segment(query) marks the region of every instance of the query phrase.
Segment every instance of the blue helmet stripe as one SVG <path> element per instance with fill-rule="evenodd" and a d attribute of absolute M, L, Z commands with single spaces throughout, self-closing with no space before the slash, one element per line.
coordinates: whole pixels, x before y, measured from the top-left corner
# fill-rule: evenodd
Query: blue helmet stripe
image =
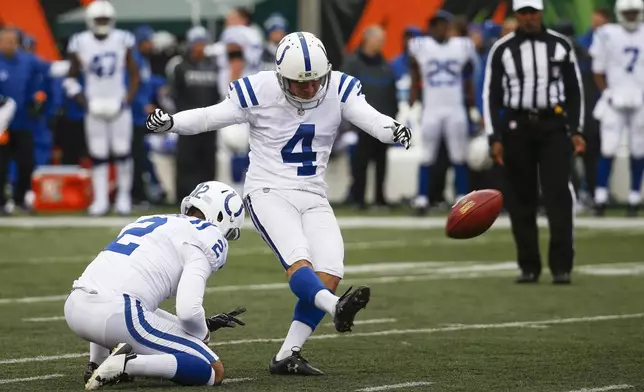
<path fill-rule="evenodd" d="M 311 64 L 309 51 L 307 42 L 304 35 L 300 32 L 298 32 L 297 35 L 300 41 L 303 53 L 304 59 L 305 71 L 311 71 Z"/>

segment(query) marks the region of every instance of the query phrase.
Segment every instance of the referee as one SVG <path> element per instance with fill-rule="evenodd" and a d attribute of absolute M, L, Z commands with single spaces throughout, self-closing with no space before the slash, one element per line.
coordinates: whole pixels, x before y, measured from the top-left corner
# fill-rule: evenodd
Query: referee
<path fill-rule="evenodd" d="M 571 42 L 566 37 L 544 27 L 542 21 L 543 0 L 514 0 L 513 8 L 518 24 L 517 31 L 498 40 L 489 53 L 485 77 L 483 94 L 485 123 L 494 160 L 504 167 L 506 183 L 506 199 L 521 271 L 516 283 L 536 283 L 541 273 L 541 260 L 536 219 L 540 190 L 550 227 L 549 266 L 555 284 L 569 284 L 574 257 L 573 236 L 574 192 L 569 182 L 572 168 L 572 155 L 585 153 L 585 143 L 581 134 L 584 117 L 583 90 L 578 65 Z"/>

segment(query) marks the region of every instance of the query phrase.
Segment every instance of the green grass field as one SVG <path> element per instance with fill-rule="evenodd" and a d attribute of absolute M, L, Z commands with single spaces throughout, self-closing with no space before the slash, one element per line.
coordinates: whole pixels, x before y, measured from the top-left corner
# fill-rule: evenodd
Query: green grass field
<path fill-rule="evenodd" d="M 295 299 L 287 287 L 281 266 L 253 230 L 245 230 L 241 241 L 232 243 L 227 267 L 211 278 L 205 304 L 208 313 L 227 311 L 239 306 L 247 306 L 246 327 L 223 331 L 213 336 L 213 348 L 220 355 L 231 383 L 222 386 L 222 390 L 247 391 L 368 391 L 389 390 L 412 391 L 527 391 L 552 392 L 617 390 L 644 391 L 644 220 L 638 229 L 577 229 L 577 263 L 571 286 L 552 286 L 546 266 L 539 285 L 521 286 L 512 283 L 516 270 L 513 241 L 508 229 L 496 228 L 478 238 L 466 241 L 448 240 L 439 229 L 344 228 L 347 271 L 340 291 L 352 284 L 369 284 L 373 291 L 369 307 L 357 317 L 363 324 L 355 325 L 353 333 L 337 335 L 327 316 L 303 351 L 306 358 L 328 374 L 319 378 L 279 377 L 268 375 L 267 367 L 290 323 Z M 120 228 L 46 228 L 32 229 L 0 227 L 0 391 L 82 391 L 82 375 L 87 359 L 88 345 L 73 335 L 62 318 L 65 295 L 91 258 L 115 237 Z M 105 388 L 111 390 L 189 391 L 193 389 L 155 380 L 138 380 L 133 384 Z M 543 229 L 542 244 L 546 250 L 547 232 Z M 172 302 L 163 307 L 172 311 Z"/>

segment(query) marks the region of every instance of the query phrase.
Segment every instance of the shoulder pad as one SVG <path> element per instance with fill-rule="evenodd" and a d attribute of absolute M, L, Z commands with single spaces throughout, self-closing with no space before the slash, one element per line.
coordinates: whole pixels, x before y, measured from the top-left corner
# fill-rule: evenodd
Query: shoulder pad
<path fill-rule="evenodd" d="M 234 81 L 229 84 L 228 98 L 232 100 L 240 106 L 241 108 L 246 109 L 257 106 L 263 103 L 261 98 L 261 94 L 269 85 L 268 77 L 275 77 L 273 71 L 263 71 L 256 74 L 244 77 Z"/>
<path fill-rule="evenodd" d="M 345 103 L 349 100 L 351 96 L 357 96 L 362 95 L 362 85 L 358 79 L 345 73 L 333 71 L 332 77 L 336 83 L 332 83 L 330 89 L 337 85 L 337 94 L 339 99 L 341 103 Z"/>

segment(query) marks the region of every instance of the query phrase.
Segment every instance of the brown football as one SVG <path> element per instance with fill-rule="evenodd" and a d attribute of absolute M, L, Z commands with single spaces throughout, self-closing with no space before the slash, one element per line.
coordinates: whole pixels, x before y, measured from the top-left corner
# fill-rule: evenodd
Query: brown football
<path fill-rule="evenodd" d="M 472 192 L 464 197 L 457 203 L 453 206 L 448 216 L 446 224 L 446 235 L 451 238 L 458 239 L 467 239 L 476 237 L 482 234 L 490 228 L 495 221 L 503 207 L 503 197 L 500 191 L 489 189 L 485 189 Z"/>

